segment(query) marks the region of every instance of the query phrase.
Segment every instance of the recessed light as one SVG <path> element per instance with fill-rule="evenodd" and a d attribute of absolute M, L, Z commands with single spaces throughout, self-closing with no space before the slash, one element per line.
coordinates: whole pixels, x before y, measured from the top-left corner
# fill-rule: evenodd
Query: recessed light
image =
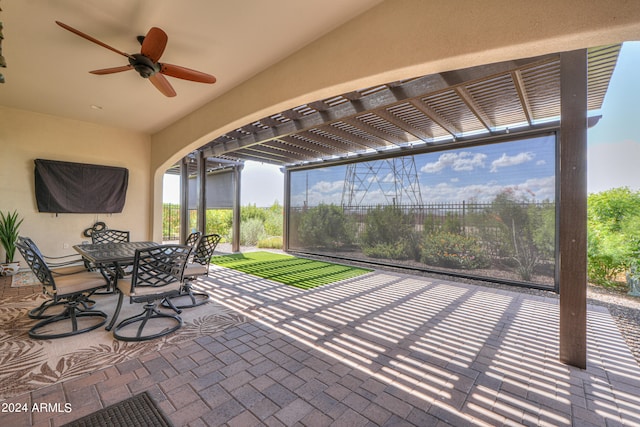
<path fill-rule="evenodd" d="M 95 110 L 102 110 L 102 107 L 97 105 L 91 105 L 90 107 Z"/>

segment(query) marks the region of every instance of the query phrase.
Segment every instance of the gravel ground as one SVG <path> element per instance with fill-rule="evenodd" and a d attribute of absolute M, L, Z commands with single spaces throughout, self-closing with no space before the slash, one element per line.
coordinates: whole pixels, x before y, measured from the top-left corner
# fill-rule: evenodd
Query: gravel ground
<path fill-rule="evenodd" d="M 588 304 L 606 307 L 612 316 L 636 361 L 640 364 L 640 297 L 628 296 L 626 286 L 621 286 L 617 288 L 605 288 L 589 284 L 587 291 Z M 481 286 L 495 287 L 516 292 L 522 292 L 537 295 L 542 295 L 554 298 L 559 298 L 556 293 L 542 290 L 525 288 L 478 280 L 465 279 L 443 275 L 415 272 L 413 274 L 473 284 Z M 231 244 L 224 243 L 217 246 L 216 254 L 232 253 Z M 241 252 L 260 250 L 253 247 L 241 247 Z M 377 268 L 404 272 L 408 271 L 401 269 L 376 267 Z M 349 262 L 354 265 L 367 266 L 365 263 Z M 312 258 L 325 259 L 327 258 L 308 256 Z M 341 259 L 341 263 L 348 263 Z"/>
<path fill-rule="evenodd" d="M 628 296 L 626 286 L 622 289 L 609 289 L 597 286 L 589 285 L 588 290 L 588 300 L 589 304 L 604 306 L 608 308 L 620 331 L 636 360 L 640 365 L 640 297 Z"/>

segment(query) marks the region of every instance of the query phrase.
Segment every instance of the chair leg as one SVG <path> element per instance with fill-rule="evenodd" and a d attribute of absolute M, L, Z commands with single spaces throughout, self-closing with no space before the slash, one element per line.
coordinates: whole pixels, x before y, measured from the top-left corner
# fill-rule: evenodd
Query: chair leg
<path fill-rule="evenodd" d="M 45 301 L 39 306 L 29 311 L 28 314 L 29 318 L 34 319 L 44 319 L 52 317 L 57 316 L 57 314 L 44 314 L 44 312 L 53 307 L 58 306 L 64 306 L 67 302 L 63 300 L 58 300 L 50 299 Z M 86 299 L 79 302 L 83 305 L 85 310 L 90 310 L 96 305 L 96 301 L 90 299 Z"/>
<path fill-rule="evenodd" d="M 116 309 L 109 324 L 108 325 L 104 330 L 111 331 L 119 315 L 120 311 L 121 310 L 124 298 L 124 294 L 122 292 L 118 292 L 118 296 L 119 296 L 117 304 Z"/>
<path fill-rule="evenodd" d="M 79 300 L 71 300 L 66 303 L 64 311 L 57 315 L 43 319 L 31 328 L 28 333 L 31 338 L 38 339 L 53 339 L 71 336 L 91 331 L 100 327 L 106 323 L 107 314 L 101 311 L 86 309 L 83 305 L 83 301 Z M 64 321 L 69 321 L 71 324 L 71 331 L 56 333 L 40 332 L 43 328 Z M 88 318 L 93 317 L 103 319 L 96 323 L 82 329 L 78 329 L 78 320 L 81 318 Z"/>
<path fill-rule="evenodd" d="M 207 293 L 201 292 L 194 292 L 191 286 L 191 280 L 185 280 L 179 295 L 175 297 L 163 300 L 162 306 L 172 308 L 171 304 L 180 309 L 196 307 L 207 303 L 210 297 Z"/>
<path fill-rule="evenodd" d="M 94 291 L 93 294 L 98 295 L 113 295 L 116 291 L 115 280 L 113 277 L 114 272 L 110 274 L 108 273 L 107 273 L 109 277 L 109 284 L 105 287 L 101 289 Z"/>
<path fill-rule="evenodd" d="M 171 298 L 164 298 L 163 301 L 163 306 L 171 308 L 174 311 L 178 314 L 181 314 L 181 310 L 182 311 L 179 307 L 175 306 L 171 300 Z"/>
<path fill-rule="evenodd" d="M 182 320 L 180 316 L 165 313 L 158 311 L 155 303 L 149 303 L 144 305 L 144 311 L 141 313 L 123 320 L 117 325 L 113 331 L 113 334 L 116 339 L 124 341 L 146 341 L 164 336 L 174 332 L 182 326 Z M 144 328 L 151 319 L 156 319 L 159 318 L 167 318 L 172 319 L 176 322 L 174 326 L 157 333 L 149 335 L 142 335 Z M 141 322 L 137 329 L 135 336 L 128 336 L 120 334 L 120 332 L 123 328 L 137 322 Z"/>

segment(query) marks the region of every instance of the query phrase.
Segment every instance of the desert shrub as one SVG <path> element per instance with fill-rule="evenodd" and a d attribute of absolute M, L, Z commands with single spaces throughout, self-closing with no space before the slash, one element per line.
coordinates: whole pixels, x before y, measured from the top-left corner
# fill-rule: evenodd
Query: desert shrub
<path fill-rule="evenodd" d="M 268 210 L 266 218 L 264 222 L 265 230 L 268 236 L 283 236 L 283 214 L 282 210 L 276 211 Z"/>
<path fill-rule="evenodd" d="M 475 238 L 466 236 L 459 234 L 442 231 L 441 232 L 425 234 L 421 254 L 421 261 L 427 265 L 459 269 L 474 269 L 488 267 L 490 263 L 482 247 Z"/>
<path fill-rule="evenodd" d="M 415 235 L 412 214 L 403 212 L 402 210 L 392 205 L 387 205 L 383 206 L 379 206 L 368 212 L 365 218 L 364 230 L 361 236 L 361 246 L 364 254 L 376 258 L 399 259 L 419 259 L 419 252 L 417 242 Z"/>
<path fill-rule="evenodd" d="M 428 214 L 425 219 L 423 223 L 423 233 L 426 234 L 431 234 L 439 231 L 440 227 L 435 215 L 433 214 Z"/>
<path fill-rule="evenodd" d="M 256 243 L 258 248 L 277 249 L 282 249 L 283 245 L 283 237 L 281 236 L 272 236 L 260 240 Z"/>
<path fill-rule="evenodd" d="M 224 241 L 231 241 L 232 219 L 232 210 L 228 209 L 208 209 L 206 212 L 206 234 L 216 233 L 221 235 Z"/>
<path fill-rule="evenodd" d="M 267 237 L 264 226 L 263 222 L 258 218 L 251 218 L 244 222 L 241 222 L 240 233 L 240 244 L 247 246 L 255 246 L 259 240 Z"/>
<path fill-rule="evenodd" d="M 447 212 L 446 214 L 444 223 L 442 227 L 442 231 L 455 234 L 459 234 L 463 232 L 462 222 L 459 215 L 455 214 L 452 212 Z"/>
<path fill-rule="evenodd" d="M 241 207 L 240 211 L 241 223 L 255 218 L 260 219 L 264 223 L 267 217 L 267 209 L 257 207 L 255 204 L 249 204 Z"/>
<path fill-rule="evenodd" d="M 303 246 L 308 247 L 313 247 L 326 248 L 335 250 L 352 244 L 355 237 L 355 228 L 353 223 L 344 213 L 341 207 L 331 204 L 321 204 L 317 206 L 309 209 L 300 215 L 299 219 L 298 234 L 298 238 Z"/>

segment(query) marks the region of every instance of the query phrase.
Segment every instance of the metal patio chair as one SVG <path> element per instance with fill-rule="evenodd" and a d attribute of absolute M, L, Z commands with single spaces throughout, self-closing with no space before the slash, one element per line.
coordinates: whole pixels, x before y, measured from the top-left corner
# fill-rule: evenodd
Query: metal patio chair
<path fill-rule="evenodd" d="M 112 229 L 102 229 L 104 230 L 95 231 L 91 234 L 92 244 L 122 243 L 130 241 L 130 232 L 128 231 Z M 120 265 L 118 270 L 105 266 L 110 272 L 112 276 L 118 275 L 123 276 L 131 274 L 131 264 L 126 265 Z M 99 294 L 109 294 L 113 293 L 113 289 L 110 288 Z"/>
<path fill-rule="evenodd" d="M 54 277 L 63 276 L 77 273 L 88 270 L 88 266 L 84 259 L 77 254 L 72 254 L 56 257 L 43 255 L 33 240 L 29 237 L 19 236 L 18 240 L 22 245 L 27 245 L 41 257 L 46 262 Z M 39 306 L 29 311 L 28 316 L 33 319 L 45 319 L 53 316 L 56 314 L 45 314 L 50 308 L 64 305 L 66 301 L 62 300 L 55 301 L 55 298 L 49 298 Z M 89 309 L 95 305 L 95 300 L 87 299 L 81 302 L 85 309 Z"/>
<path fill-rule="evenodd" d="M 202 233 L 198 231 L 193 231 L 195 232 L 190 233 L 187 237 L 184 244 L 193 248 L 198 241 L 202 235 Z"/>
<path fill-rule="evenodd" d="M 35 339 L 52 339 L 72 336 L 93 330 L 106 323 L 107 316 L 104 312 L 87 308 L 90 295 L 97 290 L 108 286 L 109 280 L 105 272 L 83 270 L 68 274 L 56 274 L 49 267 L 32 241 L 28 243 L 23 239 L 18 239 L 16 246 L 34 274 L 43 285 L 43 293 L 50 297 L 50 306 L 64 303 L 64 310 L 60 313 L 49 317 L 43 318 L 28 331 L 29 336 Z"/>
<path fill-rule="evenodd" d="M 199 276 L 208 276 L 210 261 L 221 238 L 220 234 L 213 234 L 205 235 L 200 238 L 192 254 L 192 258 L 186 266 L 184 272 L 184 279 L 182 288 L 179 295 L 171 301 L 178 309 L 195 307 L 203 304 L 207 302 L 209 298 L 209 294 L 202 292 L 194 292 L 190 283 Z M 167 306 L 168 302 L 162 305 Z"/>
<path fill-rule="evenodd" d="M 113 317 L 106 329 L 113 330 L 114 338 L 125 341 L 142 341 L 157 338 L 171 333 L 182 327 L 182 320 L 179 315 L 181 311 L 169 302 L 169 306 L 176 314 L 167 313 L 159 311 L 157 302 L 179 295 L 182 284 L 183 272 L 192 248 L 185 245 L 160 245 L 136 250 L 132 275 L 117 280 L 117 288 L 119 295 L 118 303 Z M 131 304 L 144 303 L 143 313 L 124 319 L 114 327 L 126 296 Z M 171 326 L 162 326 L 158 329 L 154 324 L 163 324 L 167 323 L 156 319 L 168 319 Z M 145 333 L 145 327 L 153 328 L 157 331 Z M 134 328 L 126 328 L 134 324 L 138 325 Z M 133 329 L 133 333 L 126 334 L 129 329 Z"/>
<path fill-rule="evenodd" d="M 92 243 L 95 244 L 111 243 L 128 242 L 130 241 L 130 232 L 121 230 L 109 229 L 105 229 L 100 231 L 95 231 L 91 233 Z"/>

